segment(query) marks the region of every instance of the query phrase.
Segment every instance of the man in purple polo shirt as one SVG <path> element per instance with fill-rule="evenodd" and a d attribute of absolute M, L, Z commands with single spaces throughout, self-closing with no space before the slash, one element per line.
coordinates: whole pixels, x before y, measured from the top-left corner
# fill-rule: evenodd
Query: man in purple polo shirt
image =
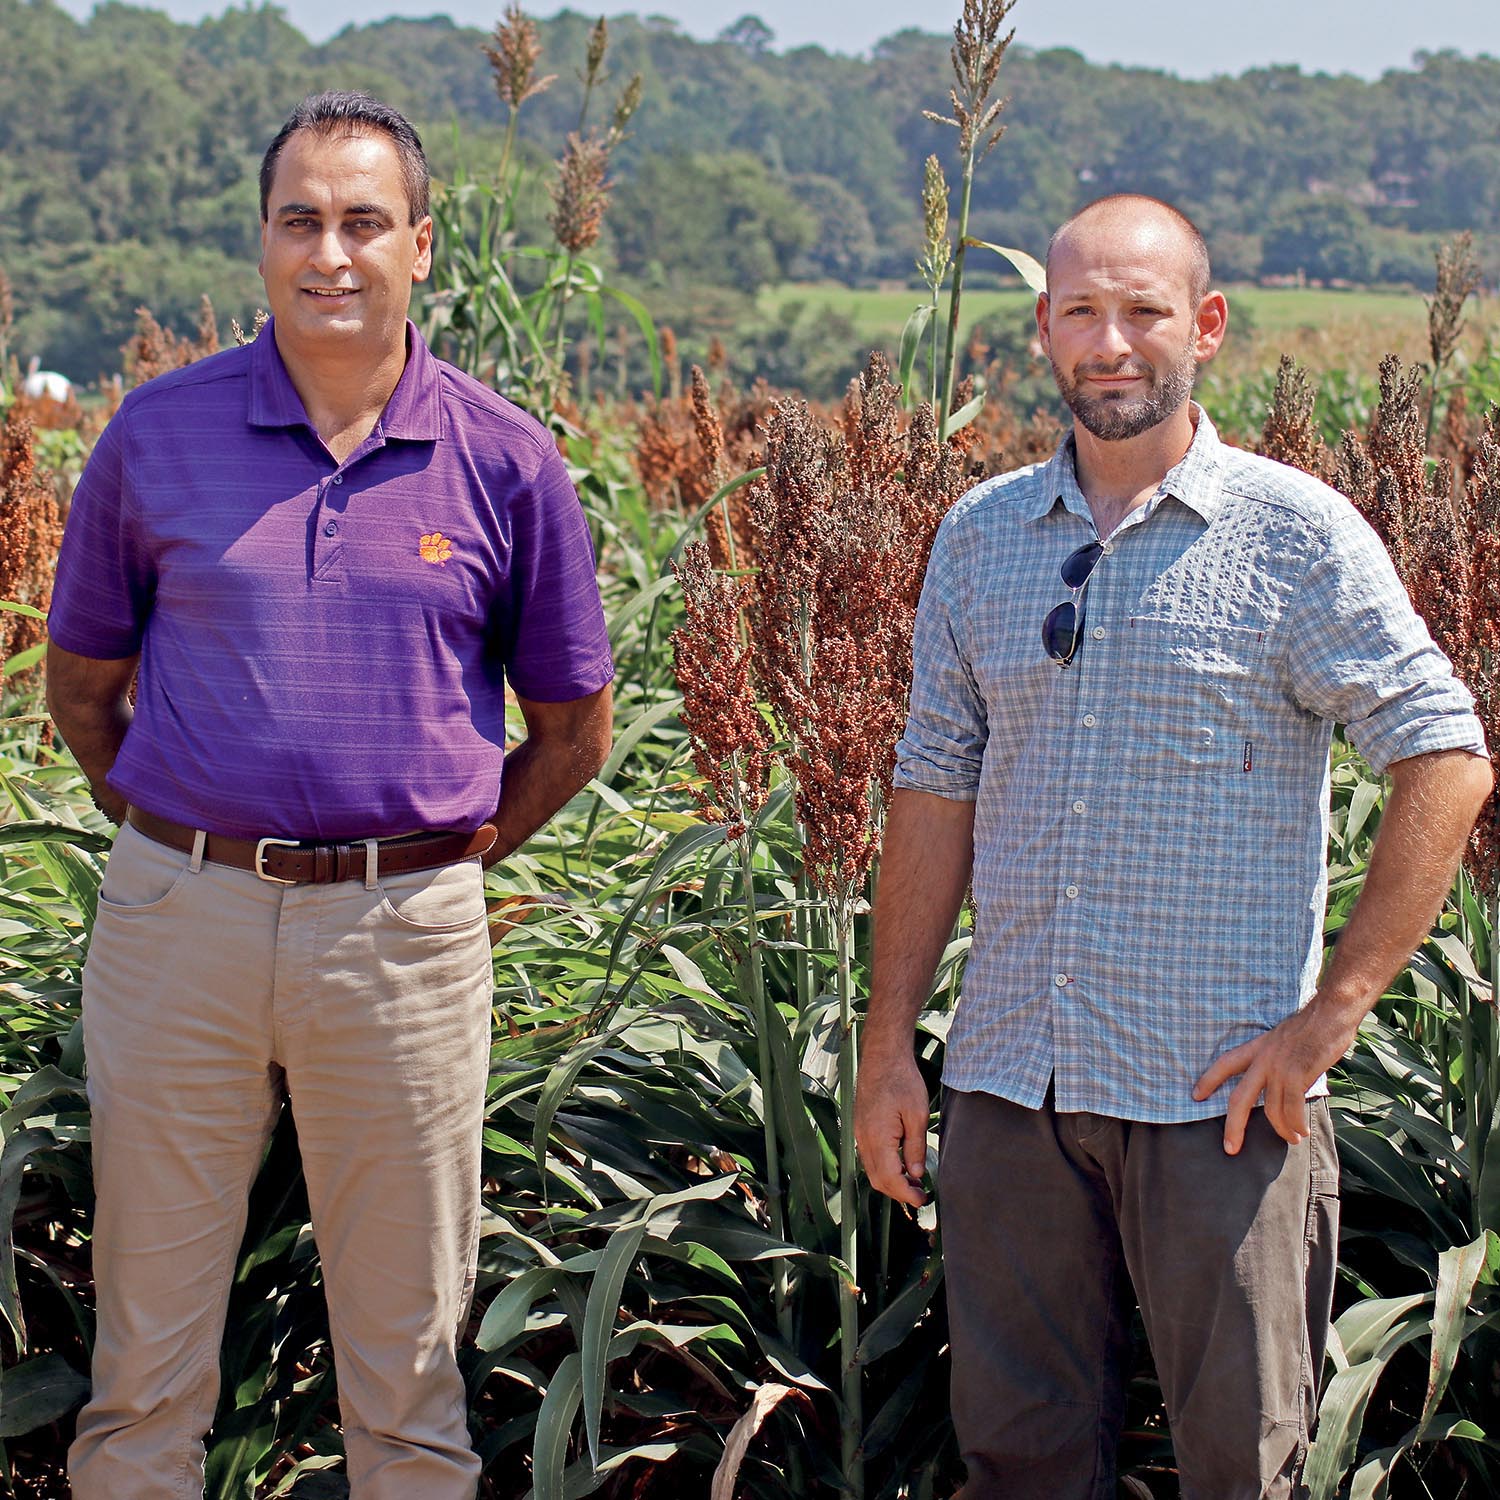
<path fill-rule="evenodd" d="M 83 991 L 97 1197 L 93 1245 L 99 1302 L 93 1388 L 69 1461 L 75 1500 L 185 1500 L 203 1493 L 203 1437 L 217 1402 L 219 1342 L 249 1187 L 284 1099 L 294 1108 L 329 1305 L 352 1495 L 358 1500 L 470 1500 L 478 1473 L 454 1351 L 472 1290 L 478 1231 L 479 1151 L 493 981 L 480 865 L 517 847 L 596 773 L 609 748 L 611 663 L 587 527 L 556 448 L 540 425 L 430 353 L 405 314 L 432 257 L 427 168 L 419 139 L 400 115 L 362 94 L 326 94 L 304 101 L 269 148 L 261 168 L 262 273 L 273 318 L 254 343 L 157 379 L 131 394 L 100 440 L 75 496 L 58 567 L 48 664 L 51 709 L 104 811 L 123 825 L 101 891 Z M 507 677 L 527 725 L 524 743 L 504 754 Z"/>

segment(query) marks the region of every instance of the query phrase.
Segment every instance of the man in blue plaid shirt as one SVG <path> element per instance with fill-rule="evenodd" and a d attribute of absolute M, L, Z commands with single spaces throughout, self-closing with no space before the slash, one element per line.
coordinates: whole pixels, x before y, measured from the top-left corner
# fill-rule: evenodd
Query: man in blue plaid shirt
<path fill-rule="evenodd" d="M 914 684 L 884 848 L 856 1124 L 861 1156 L 874 1187 L 907 1204 L 922 1203 L 929 1098 L 913 1057 L 913 1029 L 971 880 L 977 918 L 960 1001 L 948 1040 L 939 1180 L 954 1364 L 953 1413 L 968 1476 L 962 1500 L 1102 1500 L 1113 1497 L 1134 1291 L 1152 1346 L 1187 1500 L 1280 1500 L 1297 1495 L 1331 1307 L 1337 1224 L 1337 1164 L 1324 1074 L 1351 1046 L 1359 1022 L 1431 927 L 1492 777 L 1473 702 L 1415 613 L 1378 539 L 1345 498 L 1303 473 L 1225 446 L 1191 396 L 1196 370 L 1220 348 L 1228 317 L 1197 229 L 1156 199 L 1116 195 L 1088 206 L 1054 236 L 1036 324 L 1075 427 L 1052 461 L 980 483 L 946 517 L 932 554 L 914 638 Z M 1321 976 L 1330 735 L 1337 722 L 1390 787 L 1362 895 Z"/>

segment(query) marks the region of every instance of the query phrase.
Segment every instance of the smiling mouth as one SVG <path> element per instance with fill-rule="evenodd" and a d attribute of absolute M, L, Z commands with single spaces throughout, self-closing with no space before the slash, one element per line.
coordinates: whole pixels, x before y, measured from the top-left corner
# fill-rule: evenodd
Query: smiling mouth
<path fill-rule="evenodd" d="M 303 288 L 304 293 L 329 300 L 335 300 L 354 295 L 357 290 L 352 288 L 329 289 L 325 288 Z"/>

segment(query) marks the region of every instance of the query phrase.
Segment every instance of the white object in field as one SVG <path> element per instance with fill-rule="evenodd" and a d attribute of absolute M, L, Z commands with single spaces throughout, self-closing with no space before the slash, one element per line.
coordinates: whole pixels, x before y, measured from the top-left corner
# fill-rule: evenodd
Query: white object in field
<path fill-rule="evenodd" d="M 57 372 L 41 370 L 39 357 L 33 355 L 22 383 L 22 391 L 28 399 L 48 399 L 58 403 L 66 403 L 72 395 L 72 382 L 65 376 Z"/>

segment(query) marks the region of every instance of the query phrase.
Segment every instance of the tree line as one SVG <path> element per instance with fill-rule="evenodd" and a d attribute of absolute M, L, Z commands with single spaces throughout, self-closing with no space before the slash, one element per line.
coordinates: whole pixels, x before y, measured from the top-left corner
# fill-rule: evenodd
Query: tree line
<path fill-rule="evenodd" d="M 82 379 L 116 367 L 139 303 L 187 328 L 205 291 L 221 312 L 247 320 L 257 303 L 257 155 L 296 100 L 314 88 L 363 86 L 389 99 L 419 123 L 439 175 L 485 173 L 498 158 L 505 117 L 482 51 L 484 33 L 441 18 L 371 22 L 314 45 L 274 5 L 247 6 L 192 25 L 110 0 L 81 23 L 50 0 L 0 0 L 0 261 L 17 305 L 12 347 Z M 1431 283 L 1433 245 L 1459 228 L 1475 229 L 1489 280 L 1500 274 L 1500 59 L 1428 53 L 1373 82 L 1275 67 L 1197 82 L 1146 69 L 1095 66 L 1071 49 L 1028 50 L 1020 12 L 1018 38 L 1001 71 L 1007 133 L 977 179 L 970 231 L 979 238 L 1038 250 L 1061 217 L 1101 192 L 1132 189 L 1171 198 L 1204 226 L 1221 278 L 1302 277 L 1315 281 Z M 921 115 L 944 106 L 950 73 L 946 36 L 904 29 L 856 59 L 808 46 L 778 53 L 767 27 L 748 16 L 713 42 L 698 42 L 661 17 L 611 21 L 610 66 L 619 81 L 639 72 L 645 99 L 614 159 L 614 201 L 601 254 L 609 269 L 668 315 L 731 327 L 757 286 L 787 278 L 831 278 L 856 284 L 911 276 L 921 231 L 920 195 L 925 157 L 950 152 L 952 135 Z M 541 24 L 544 71 L 558 76 L 521 114 L 520 145 L 542 169 L 577 122 L 590 15 L 567 11 Z M 548 206 L 538 186 L 537 223 Z"/>

